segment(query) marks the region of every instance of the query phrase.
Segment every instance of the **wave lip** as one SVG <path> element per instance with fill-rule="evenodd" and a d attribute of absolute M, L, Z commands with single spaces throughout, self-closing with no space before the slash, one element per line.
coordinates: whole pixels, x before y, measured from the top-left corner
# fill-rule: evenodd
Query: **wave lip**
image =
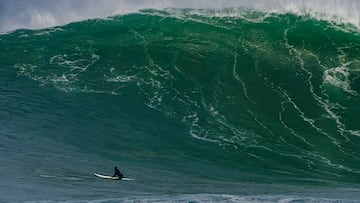
<path fill-rule="evenodd" d="M 219 0 L 215 0 L 210 3 L 206 0 L 194 1 L 187 0 L 178 2 L 168 0 L 158 1 L 152 0 L 148 1 L 142 0 L 135 1 L 125 0 L 97 0 L 79 1 L 63 0 L 59 1 L 23 0 L 17 1 L 2 1 L 0 4 L 0 33 L 7 32 L 22 28 L 33 29 L 37 29 L 55 26 L 88 19 L 103 18 L 110 16 L 136 12 L 142 9 L 150 8 L 154 9 L 175 8 L 210 9 L 238 8 L 240 7 L 251 8 L 270 13 L 290 13 L 311 16 L 318 19 L 344 24 L 350 24 L 359 29 L 360 25 L 359 11 L 360 9 L 360 2 L 355 0 L 349 0 L 345 1 L 339 0 L 323 0 L 317 1 L 295 0 L 291 1 L 277 0 L 269 0 L 237 1 L 233 0 L 229 1 Z"/>

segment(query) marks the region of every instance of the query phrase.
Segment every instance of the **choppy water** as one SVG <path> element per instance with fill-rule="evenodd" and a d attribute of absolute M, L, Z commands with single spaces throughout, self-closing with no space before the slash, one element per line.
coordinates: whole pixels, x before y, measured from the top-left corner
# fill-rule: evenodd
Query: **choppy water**
<path fill-rule="evenodd" d="M 151 201 L 306 202 L 354 201 L 359 199 L 360 151 L 360 96 L 360 37 L 356 29 L 348 25 L 334 24 L 305 16 L 269 13 L 246 9 L 202 10 L 167 9 L 163 10 L 149 10 L 103 19 L 90 20 L 42 30 L 19 30 L 0 36 L 0 171 L 3 175 L 0 182 L 1 201 L 98 201 L 102 202 L 135 201 Z M 109 182 L 92 177 L 94 172 L 111 174 L 115 164 L 136 182 Z"/>

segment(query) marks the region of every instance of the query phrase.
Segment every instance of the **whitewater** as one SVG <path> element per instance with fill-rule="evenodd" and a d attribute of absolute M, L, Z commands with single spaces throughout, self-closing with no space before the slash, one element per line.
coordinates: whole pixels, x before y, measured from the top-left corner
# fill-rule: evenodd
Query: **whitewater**
<path fill-rule="evenodd" d="M 7 1 L 5 0 L 0 2 L 0 32 L 7 32 L 21 28 L 27 28 L 36 29 L 49 27 L 66 24 L 72 22 L 96 18 L 105 18 L 109 16 L 120 15 L 135 12 L 141 9 L 189 8 L 198 9 L 218 9 L 243 7 L 248 8 L 252 8 L 266 12 L 285 13 L 291 13 L 299 15 L 308 15 L 319 19 L 336 22 L 351 24 L 356 27 L 360 26 L 359 13 L 359 2 L 356 0 L 319 0 L 315 1 L 299 0 L 288 1 L 284 0 L 244 0 L 240 1 L 236 0 L 213 0 L 210 2 L 206 0 L 191 1 L 191 0 L 176 1 L 160 0 L 138 0 L 134 1 L 124 0 L 79 0 L 75 2 L 70 0 L 63 0 L 55 2 L 48 0 L 27 0 Z"/>
<path fill-rule="evenodd" d="M 17 3 L 4 1 L 0 3 L 0 137 L 0 173 L 4 174 L 0 182 L 0 201 L 7 202 L 359 202 L 360 148 L 359 108 L 360 96 L 360 43 L 358 9 L 358 1 L 215 1 L 210 4 L 205 1 L 106 1 L 60 1 L 56 4 L 52 1 L 21 1 Z M 125 182 L 104 180 L 94 177 L 94 173 L 111 175 L 114 166 L 136 181 Z"/>

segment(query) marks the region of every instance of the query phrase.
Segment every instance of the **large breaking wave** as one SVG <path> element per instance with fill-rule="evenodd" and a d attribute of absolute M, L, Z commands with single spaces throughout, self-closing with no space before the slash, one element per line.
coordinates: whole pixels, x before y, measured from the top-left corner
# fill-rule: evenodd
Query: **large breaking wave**
<path fill-rule="evenodd" d="M 157 110 L 169 117 L 181 121 L 186 127 L 191 137 L 214 143 L 224 148 L 233 148 L 246 155 L 249 165 L 255 163 L 267 168 L 281 173 L 285 171 L 294 175 L 305 172 L 316 176 L 345 177 L 350 178 L 359 173 L 359 148 L 358 107 L 360 86 L 358 57 L 360 39 L 357 32 L 349 31 L 347 25 L 335 25 L 308 17 L 289 14 L 270 14 L 248 9 L 202 10 L 144 10 L 137 13 L 100 20 L 92 20 L 39 31 L 21 30 L 2 37 L 1 45 L 7 51 L 2 57 L 23 53 L 12 60 L 19 74 L 37 81 L 41 85 L 51 85 L 65 92 L 73 91 L 94 94 L 111 94 L 143 101 L 144 105 Z"/>

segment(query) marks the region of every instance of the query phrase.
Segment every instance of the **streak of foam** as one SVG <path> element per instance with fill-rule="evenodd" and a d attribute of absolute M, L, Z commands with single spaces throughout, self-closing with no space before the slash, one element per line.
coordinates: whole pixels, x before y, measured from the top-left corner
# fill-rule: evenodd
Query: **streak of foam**
<path fill-rule="evenodd" d="M 352 63 L 350 62 L 345 64 L 344 64 L 341 66 L 325 70 L 324 73 L 323 80 L 323 84 L 329 84 L 340 88 L 344 91 L 354 96 L 359 96 L 359 95 L 356 91 L 352 90 L 350 84 L 351 82 L 349 78 L 350 78 L 351 73 L 349 69 L 350 68 L 346 68 Z"/>
<path fill-rule="evenodd" d="M 318 105 L 322 107 L 335 121 L 338 125 L 337 126 L 339 127 L 341 135 L 343 135 L 348 141 L 348 138 L 342 133 L 344 130 L 344 125 L 340 122 L 339 118 L 334 112 L 330 110 L 329 106 L 333 105 L 331 104 L 330 104 L 325 101 L 319 96 L 315 93 L 313 85 L 311 81 L 313 74 L 305 68 L 304 62 L 301 57 L 301 53 L 296 49 L 288 43 L 287 34 L 289 30 L 288 28 L 284 33 L 284 38 L 285 44 L 288 49 L 290 54 L 295 56 L 295 57 L 299 62 L 301 70 L 305 72 L 308 76 L 306 81 L 307 81 L 312 97 L 318 102 Z M 303 120 L 307 122 L 315 129 L 320 133 L 325 135 L 334 141 L 332 142 L 338 146 L 339 146 L 339 143 L 327 133 L 323 131 L 323 130 L 316 126 L 314 121 L 315 120 L 306 118 L 304 112 L 303 112 L 296 106 L 294 102 L 290 101 L 294 106 L 300 113 Z M 317 59 L 319 64 L 322 67 L 321 63 L 317 57 Z M 286 97 L 290 98 L 289 96 Z"/>
<path fill-rule="evenodd" d="M 190 135 L 195 138 L 201 140 L 214 143 L 219 143 L 217 144 L 223 145 L 217 140 L 215 140 L 208 137 L 208 131 L 204 130 L 199 124 L 199 118 L 197 114 L 198 113 L 194 113 L 191 115 L 186 116 L 182 119 L 185 123 L 190 121 L 191 122 L 191 126 L 189 132 Z"/>
<path fill-rule="evenodd" d="M 339 133 L 343 136 L 348 140 L 350 139 L 343 133 L 347 131 L 349 130 L 346 130 L 346 126 L 341 122 L 340 118 L 336 113 L 331 110 L 335 108 L 340 108 L 344 109 L 345 108 L 338 104 L 333 104 L 328 101 L 329 100 L 324 100 L 314 92 L 314 89 L 312 84 L 310 80 L 313 74 L 304 68 L 302 70 L 308 74 L 310 75 L 308 82 L 309 82 L 310 87 L 312 95 L 322 108 L 326 111 L 330 118 L 334 120 L 339 130 Z M 311 56 L 315 58 L 318 63 L 318 65 L 324 69 L 326 69 L 326 67 L 322 64 L 320 60 L 316 54 L 310 53 Z M 323 90 L 322 93 L 322 94 L 327 95 Z"/>
<path fill-rule="evenodd" d="M 131 81 L 133 81 L 137 78 L 134 76 L 122 75 L 118 75 L 115 77 L 111 77 L 106 79 L 106 81 L 110 82 L 114 82 L 127 83 Z"/>
<path fill-rule="evenodd" d="M 257 105 L 257 103 L 252 100 L 249 96 L 245 85 L 245 82 L 244 82 L 236 71 L 237 61 L 237 54 L 234 54 L 234 58 L 233 73 L 234 78 L 241 83 L 243 90 L 244 93 L 246 97 L 252 104 Z"/>
<path fill-rule="evenodd" d="M 311 147 L 314 145 L 309 142 L 303 137 L 299 135 L 291 128 L 284 122 L 282 114 L 286 109 L 284 105 L 284 104 L 289 103 L 295 106 L 297 106 L 296 105 L 286 93 L 286 92 L 279 87 L 277 87 L 265 77 L 262 78 L 264 79 L 263 81 L 265 84 L 267 86 L 278 94 L 280 98 L 284 98 L 287 100 L 285 100 L 280 103 L 281 105 L 281 110 L 278 114 L 278 116 L 279 120 L 284 127 L 285 128 L 293 135 L 297 138 L 301 140 L 306 144 Z"/>
<path fill-rule="evenodd" d="M 289 53 L 294 56 L 299 62 L 301 71 L 302 71 L 308 76 L 306 81 L 307 81 L 311 95 L 322 109 L 324 109 L 327 114 L 329 118 L 335 121 L 339 133 L 348 141 L 350 140 L 346 134 L 346 133 L 357 136 L 356 131 L 347 130 L 345 124 L 342 123 L 339 116 L 332 110 L 335 109 L 346 109 L 339 104 L 335 103 L 330 103 L 328 100 L 324 99 L 315 92 L 314 87 L 311 81 L 313 74 L 305 68 L 304 62 L 302 58 L 302 53 L 298 50 L 289 44 L 287 39 L 287 35 L 288 29 L 284 33 L 284 37 L 285 43 L 289 50 Z M 335 138 L 333 138 L 326 132 L 316 126 L 315 122 L 311 122 L 312 126 L 320 133 L 325 135 L 333 141 L 333 142 L 343 154 L 351 157 L 354 159 L 359 160 L 357 156 L 346 151 Z M 350 172 L 356 172 L 351 170 L 351 169 L 344 166 L 332 163 L 331 161 L 322 156 L 318 155 L 318 159 L 323 161 L 323 163 L 335 168 L 336 168 Z M 326 67 L 322 63 L 317 55 L 310 52 L 308 52 L 309 56 L 314 57 L 318 63 L 319 67 L 322 67 L 326 72 Z M 346 59 L 346 55 L 342 49 L 338 48 L 340 54 L 339 58 L 344 64 Z M 347 89 L 353 96 L 357 96 L 357 93 L 351 90 Z M 347 62 L 346 66 L 350 65 L 353 62 Z M 324 91 L 320 92 L 324 95 L 328 95 Z M 303 48 L 305 53 L 305 48 Z M 332 45 L 336 46 L 335 44 Z"/>

